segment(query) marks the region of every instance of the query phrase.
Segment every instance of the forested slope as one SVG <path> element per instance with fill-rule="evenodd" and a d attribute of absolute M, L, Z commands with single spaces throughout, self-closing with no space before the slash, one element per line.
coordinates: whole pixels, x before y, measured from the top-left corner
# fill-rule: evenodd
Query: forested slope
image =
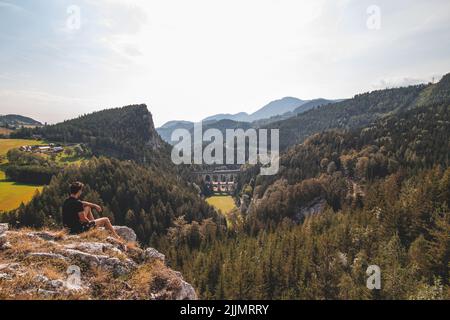
<path fill-rule="evenodd" d="M 199 196 L 199 188 L 183 179 L 183 169 L 178 170 L 170 161 L 170 150 L 167 144 L 160 139 L 154 128 L 151 116 L 144 104 L 114 109 L 110 109 L 83 116 L 63 123 L 32 130 L 21 130 L 18 134 L 27 135 L 38 134 L 50 140 L 85 143 L 95 155 L 102 155 L 85 161 L 79 165 L 67 166 L 58 170 L 48 186 L 28 204 L 0 217 L 0 219 L 17 227 L 23 226 L 61 228 L 61 206 L 67 195 L 69 182 L 82 181 L 86 186 L 84 200 L 101 204 L 105 209 L 102 215 L 110 217 L 115 224 L 131 226 L 136 232 L 140 242 L 157 246 L 174 222 L 181 219 L 187 224 L 194 222 L 207 224 L 221 231 L 225 221 Z"/>
<path fill-rule="evenodd" d="M 157 150 L 166 146 L 157 133 L 153 124 L 152 116 L 148 110 L 146 105 L 133 105 L 125 107 L 105 110 L 81 116 L 75 119 L 69 120 L 53 125 L 32 129 L 23 129 L 11 135 L 11 137 L 24 138 L 30 137 L 34 135 L 41 136 L 43 139 L 65 143 L 84 143 L 90 147 L 94 155 L 98 156 L 102 155 L 116 157 L 120 159 L 131 159 L 140 162 L 147 158 L 158 155 Z"/>
<path fill-rule="evenodd" d="M 251 204 L 243 217 L 244 221 L 227 240 L 210 241 L 200 249 L 168 250 L 171 257 L 204 298 L 253 299 L 450 299 L 449 283 L 450 241 L 450 170 L 448 166 L 450 147 L 450 100 L 444 98 L 436 99 L 444 91 L 433 88 L 434 93 L 414 93 L 414 88 L 403 91 L 407 96 L 394 99 L 408 101 L 395 113 L 385 116 L 362 128 L 347 131 L 331 130 L 311 136 L 303 144 L 294 146 L 281 156 L 280 174 L 270 177 L 257 176 L 258 170 L 250 169 L 242 178 L 243 190 L 252 196 Z M 366 286 L 366 270 L 370 264 L 381 267 L 382 290 L 369 290 Z M 376 105 L 385 105 L 380 100 Z"/>
<path fill-rule="evenodd" d="M 302 142 L 311 135 L 326 130 L 335 128 L 348 129 L 358 128 L 370 125 L 373 121 L 396 113 L 401 111 L 419 106 L 441 103 L 447 101 L 450 97 L 450 74 L 446 74 L 439 83 L 433 84 L 412 86 L 401 88 L 379 90 L 367 93 L 357 95 L 353 98 L 340 102 L 319 107 L 285 120 L 268 124 L 266 128 L 280 129 L 280 145 L 283 150 L 291 146 Z"/>
<path fill-rule="evenodd" d="M 21 206 L 17 211 L 1 216 L 2 220 L 8 222 L 14 226 L 49 227 L 56 228 L 61 227 L 61 206 L 67 195 L 69 181 L 81 181 L 87 185 L 83 198 L 91 202 L 98 203 L 104 207 L 102 215 L 110 217 L 115 224 L 128 226 L 134 229 L 142 243 L 156 245 L 161 237 L 166 234 L 168 228 L 172 226 L 174 219 L 182 217 L 188 223 L 195 221 L 200 222 L 205 219 L 211 218 L 211 222 L 221 225 L 223 222 L 210 206 L 199 197 L 196 190 L 183 181 L 179 181 L 175 176 L 155 169 L 145 168 L 134 163 L 105 158 L 93 159 L 79 167 L 73 166 L 69 167 L 55 177 L 49 185 L 26 206 Z"/>

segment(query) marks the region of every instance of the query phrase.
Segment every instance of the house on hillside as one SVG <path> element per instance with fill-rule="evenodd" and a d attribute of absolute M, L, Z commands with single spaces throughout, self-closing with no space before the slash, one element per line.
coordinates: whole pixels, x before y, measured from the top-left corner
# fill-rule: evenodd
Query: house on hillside
<path fill-rule="evenodd" d="M 19 149 L 20 151 L 34 153 L 59 153 L 64 151 L 64 147 L 63 147 L 59 145 L 51 144 L 49 145 L 35 145 L 29 146 L 31 145 L 21 146 Z"/>
<path fill-rule="evenodd" d="M 38 151 L 42 153 L 48 152 L 52 149 L 51 148 L 50 146 L 39 146 L 38 149 Z"/>

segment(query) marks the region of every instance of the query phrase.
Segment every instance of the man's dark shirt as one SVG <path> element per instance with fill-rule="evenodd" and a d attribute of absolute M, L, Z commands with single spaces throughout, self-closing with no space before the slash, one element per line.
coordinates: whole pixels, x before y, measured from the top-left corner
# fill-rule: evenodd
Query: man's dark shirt
<path fill-rule="evenodd" d="M 68 197 L 65 201 L 62 208 L 62 218 L 64 227 L 68 228 L 72 234 L 80 231 L 82 227 L 79 216 L 79 213 L 83 211 L 84 209 L 83 205 L 81 201 L 73 197 Z"/>

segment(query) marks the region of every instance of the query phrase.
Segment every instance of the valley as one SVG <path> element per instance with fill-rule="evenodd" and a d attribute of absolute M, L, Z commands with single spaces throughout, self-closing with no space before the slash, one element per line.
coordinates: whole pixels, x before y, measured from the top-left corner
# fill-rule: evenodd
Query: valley
<path fill-rule="evenodd" d="M 24 139 L 39 135 L 44 140 L 83 148 L 87 160 L 73 165 L 62 165 L 63 159 L 12 152 L 13 168 L 8 171 L 19 179 L 52 179 L 51 183 L 25 205 L 1 215 L 0 220 L 14 227 L 61 228 L 60 206 L 66 196 L 68 181 L 80 180 L 87 185 L 84 199 L 101 204 L 104 210 L 100 215 L 109 217 L 115 224 L 125 225 L 134 230 L 140 243 L 151 246 L 164 253 L 170 267 L 181 272 L 202 299 L 448 299 L 449 281 L 450 184 L 450 73 L 437 83 L 374 91 L 357 95 L 350 99 L 319 106 L 263 126 L 279 128 L 281 149 L 279 171 L 272 175 L 261 175 L 259 166 L 247 162 L 240 167 L 227 196 L 212 195 L 211 180 L 198 174 L 225 170 L 211 165 L 175 165 L 171 160 L 171 147 L 158 134 L 147 105 L 134 105 L 100 111 L 50 126 L 15 130 L 11 137 Z M 383 288 L 376 293 L 365 286 L 366 269 L 371 265 L 378 265 L 383 271 Z M 232 119 L 218 120 L 219 131 L 237 125 Z"/>
<path fill-rule="evenodd" d="M 15 209 L 22 203 L 28 203 L 36 193 L 42 191 L 43 186 L 41 185 L 24 184 L 11 181 L 6 179 L 5 172 L 2 170 L 7 163 L 6 155 L 9 150 L 19 148 L 22 146 L 30 144 L 43 144 L 40 141 L 23 139 L 0 139 L 0 214 L 3 212 Z"/>
<path fill-rule="evenodd" d="M 12 210 L 18 208 L 22 203 L 27 204 L 33 197 L 37 193 L 41 192 L 44 186 L 43 182 L 37 181 L 15 181 L 6 177 L 5 171 L 7 171 L 10 164 L 7 158 L 8 151 L 22 149 L 23 147 L 30 148 L 29 146 L 34 146 L 35 150 L 31 153 L 31 149 L 25 154 L 34 155 L 38 161 L 45 161 L 54 163 L 61 166 L 72 165 L 80 165 L 83 161 L 88 160 L 86 156 L 81 153 L 79 145 L 67 146 L 59 152 L 54 152 L 46 151 L 45 146 L 49 145 L 45 141 L 26 139 L 0 139 L 0 213 Z M 39 152 L 39 146 L 44 151 Z"/>
<path fill-rule="evenodd" d="M 220 211 L 225 215 L 226 215 L 232 212 L 236 207 L 234 200 L 231 196 L 226 196 L 219 195 L 215 196 L 212 196 L 206 199 L 207 203 L 211 205 L 215 208 Z"/>
<path fill-rule="evenodd" d="M 8 151 L 12 149 L 20 148 L 22 146 L 34 144 L 32 145 L 41 145 L 44 143 L 43 142 L 35 140 L 27 139 L 0 139 L 0 159 L 1 163 L 5 162 L 6 160 L 5 158 Z"/>
<path fill-rule="evenodd" d="M 216 195 L 206 198 L 206 202 L 217 210 L 222 214 L 224 215 L 227 221 L 227 226 L 232 226 L 233 223 L 231 215 L 237 208 L 233 197 L 228 195 Z"/>
<path fill-rule="evenodd" d="M 21 203 L 27 204 L 35 195 L 37 193 L 41 192 L 44 186 L 36 185 L 23 184 L 7 180 L 3 171 L 0 171 L 0 213 L 8 211 L 15 209 L 20 206 Z"/>

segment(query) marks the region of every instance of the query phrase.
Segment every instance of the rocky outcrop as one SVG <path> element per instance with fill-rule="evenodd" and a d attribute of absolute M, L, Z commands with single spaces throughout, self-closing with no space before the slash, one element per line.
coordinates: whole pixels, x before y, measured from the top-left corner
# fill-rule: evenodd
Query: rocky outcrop
<path fill-rule="evenodd" d="M 136 233 L 130 228 L 123 226 L 114 226 L 114 229 L 121 238 L 128 242 L 135 242 L 137 238 Z"/>
<path fill-rule="evenodd" d="M 295 219 L 294 220 L 298 221 L 302 221 L 303 219 L 308 217 L 312 215 L 315 215 L 321 213 L 324 209 L 326 205 L 326 203 L 325 199 L 320 198 L 316 198 L 307 205 L 303 206 L 304 207 L 299 208 L 295 215 Z"/>
<path fill-rule="evenodd" d="M 154 260 L 158 260 L 164 263 L 165 261 L 165 255 L 162 254 L 155 249 L 153 248 L 147 248 L 144 252 L 143 256 L 145 260 L 149 262 L 153 262 Z"/>
<path fill-rule="evenodd" d="M 0 299 L 156 299 L 198 299 L 194 288 L 183 279 L 182 275 L 166 266 L 164 255 L 153 248 L 142 249 L 136 243 L 128 245 L 127 250 L 104 230 L 96 230 L 81 235 L 71 236 L 59 232 L 8 230 L 8 226 L 0 223 Z M 130 242 L 136 239 L 134 231 L 126 227 L 116 227 L 117 232 Z"/>
<path fill-rule="evenodd" d="M 0 226 L 0 235 L 3 235 L 8 229 L 8 224 L 5 223 L 1 223 Z"/>
<path fill-rule="evenodd" d="M 10 245 L 7 238 L 5 233 L 8 231 L 8 224 L 2 223 L 4 224 L 0 224 L 0 250 L 9 248 L 10 246 Z"/>

